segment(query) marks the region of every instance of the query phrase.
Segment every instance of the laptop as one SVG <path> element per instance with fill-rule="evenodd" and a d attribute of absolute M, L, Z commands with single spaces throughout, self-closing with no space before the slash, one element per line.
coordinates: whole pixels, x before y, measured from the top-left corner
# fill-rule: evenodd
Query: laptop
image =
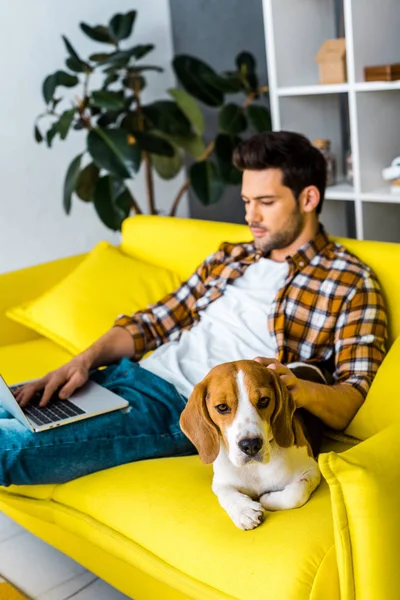
<path fill-rule="evenodd" d="M 127 407 L 129 403 L 118 395 L 91 380 L 72 394 L 68 400 L 60 400 L 56 392 L 53 396 L 46 407 L 40 408 L 39 405 L 43 392 L 37 392 L 31 400 L 28 406 L 21 409 L 14 396 L 18 388 L 28 382 L 8 386 L 0 374 L 0 405 L 22 424 L 34 432 L 39 432 L 71 423 Z"/>

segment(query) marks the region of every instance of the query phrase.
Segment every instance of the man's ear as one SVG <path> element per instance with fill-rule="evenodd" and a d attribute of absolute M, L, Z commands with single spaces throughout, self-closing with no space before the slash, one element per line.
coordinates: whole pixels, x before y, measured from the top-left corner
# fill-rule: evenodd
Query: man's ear
<path fill-rule="evenodd" d="M 302 208 L 304 212 L 311 212 L 317 209 L 317 207 L 320 201 L 320 193 L 317 187 L 313 185 L 308 186 L 302 190 L 300 200 Z"/>
<path fill-rule="evenodd" d="M 295 444 L 295 435 L 293 425 L 293 418 L 296 407 L 295 404 L 287 387 L 281 380 L 279 376 L 271 371 L 273 378 L 273 384 L 275 395 L 275 407 L 271 419 L 271 426 L 274 438 L 278 446 L 286 448 Z"/>
<path fill-rule="evenodd" d="M 213 462 L 218 455 L 220 447 L 219 433 L 217 428 L 210 418 L 206 403 L 207 387 L 205 383 L 201 382 L 195 386 L 185 408 L 181 414 L 180 421 L 180 425 L 182 430 L 195 446 L 199 453 L 201 459 L 204 463 L 209 464 Z"/>

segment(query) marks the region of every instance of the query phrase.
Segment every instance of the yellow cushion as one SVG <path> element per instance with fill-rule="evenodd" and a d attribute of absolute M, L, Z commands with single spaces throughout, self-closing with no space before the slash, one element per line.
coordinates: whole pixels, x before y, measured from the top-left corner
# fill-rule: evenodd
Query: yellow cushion
<path fill-rule="evenodd" d="M 101 472 L 54 487 L 51 502 L 51 521 L 85 539 L 89 539 L 99 547 L 107 548 L 111 555 L 123 558 L 126 562 L 152 571 L 153 575 L 173 587 L 186 585 L 187 598 L 223 598 L 271 600 L 308 600 L 312 597 L 322 597 L 326 600 L 339 600 L 337 568 L 332 551 L 334 544 L 333 526 L 328 485 L 324 481 L 305 506 L 299 509 L 269 513 L 264 523 L 256 530 L 244 532 L 235 527 L 211 490 L 212 468 L 202 464 L 197 456 L 137 462 Z M 37 498 L 36 486 L 22 488 L 14 487 L 0 491 L 0 499 L 5 501 L 9 492 L 14 499 L 19 492 Z M 329 564 L 329 575 L 324 581 L 330 585 L 321 595 L 315 595 L 316 586 L 323 588 L 323 581 L 318 581 L 321 569 L 325 571 Z M 202 593 L 195 594 L 189 587 L 190 582 L 206 586 Z M 134 586 L 132 581 L 132 597 L 136 597 Z M 108 566 L 104 564 L 105 575 Z"/>
<path fill-rule="evenodd" d="M 397 423 L 342 454 L 331 453 L 320 455 L 319 462 L 321 470 L 330 487 L 331 494 L 337 557 L 342 597 L 350 600 L 355 598 L 397 600 L 400 594 L 400 574 L 399 567 L 400 545 L 399 522 L 400 488 L 399 484 L 400 476 L 400 423 Z"/>
<path fill-rule="evenodd" d="M 120 313 L 130 314 L 145 307 L 150 303 L 158 301 L 161 297 L 175 289 L 179 284 L 179 278 L 173 272 L 128 256 L 107 242 L 100 242 L 75 270 L 58 284 L 37 299 L 7 310 L 7 316 L 49 338 L 73 354 L 81 352 L 112 327 L 114 321 Z"/>
<path fill-rule="evenodd" d="M 345 431 L 349 435 L 364 440 L 381 431 L 396 421 L 400 420 L 400 390 L 398 384 L 397 378 L 400 362 L 400 336 L 390 349 L 379 369 L 364 403 Z"/>

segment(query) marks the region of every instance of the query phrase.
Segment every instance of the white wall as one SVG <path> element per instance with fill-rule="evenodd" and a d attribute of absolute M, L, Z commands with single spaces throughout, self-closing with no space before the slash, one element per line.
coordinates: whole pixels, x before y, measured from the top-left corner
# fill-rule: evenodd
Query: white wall
<path fill-rule="evenodd" d="M 133 9 L 139 10 L 131 43 L 154 43 L 157 47 L 148 57 L 148 63 L 163 66 L 167 70 L 161 74 L 151 74 L 148 78 L 150 91 L 144 97 L 146 101 L 168 96 L 165 90 L 174 85 L 174 78 L 170 67 L 172 48 L 169 6 L 168 0 L 119 0 L 112 2 L 105 0 L 69 0 L 65 2 L 50 0 L 0 2 L 1 35 L 0 40 L 0 79 L 1 83 L 0 104 L 0 273 L 62 257 L 88 251 L 98 240 L 105 239 L 117 243 L 120 237 L 102 225 L 92 206 L 74 198 L 71 216 L 67 216 L 62 209 L 62 190 L 65 173 L 70 161 L 85 148 L 85 133 L 72 131 L 64 143 L 57 138 L 50 150 L 45 144 L 37 145 L 33 138 L 33 125 L 35 116 L 45 109 L 40 87 L 46 75 L 64 67 L 65 49 L 60 34 L 65 34 L 82 57 L 108 47 L 91 41 L 78 29 L 78 22 L 84 21 L 91 25 L 107 23 L 111 15 Z M 183 173 L 171 182 L 156 180 L 156 197 L 160 208 L 168 208 L 175 193 L 183 181 Z M 142 171 L 132 184 L 132 190 L 143 209 L 145 206 L 145 189 Z M 186 200 L 181 205 L 179 216 L 187 216 Z"/>

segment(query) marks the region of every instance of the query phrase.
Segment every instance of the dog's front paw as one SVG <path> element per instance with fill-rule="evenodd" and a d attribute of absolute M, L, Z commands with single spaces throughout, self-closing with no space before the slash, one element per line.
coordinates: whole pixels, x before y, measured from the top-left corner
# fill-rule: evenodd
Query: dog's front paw
<path fill-rule="evenodd" d="M 248 496 L 243 496 L 240 500 L 229 507 L 228 513 L 235 525 L 242 530 L 250 530 L 256 528 L 261 524 L 263 517 L 263 508 L 260 503 L 252 500 Z"/>

